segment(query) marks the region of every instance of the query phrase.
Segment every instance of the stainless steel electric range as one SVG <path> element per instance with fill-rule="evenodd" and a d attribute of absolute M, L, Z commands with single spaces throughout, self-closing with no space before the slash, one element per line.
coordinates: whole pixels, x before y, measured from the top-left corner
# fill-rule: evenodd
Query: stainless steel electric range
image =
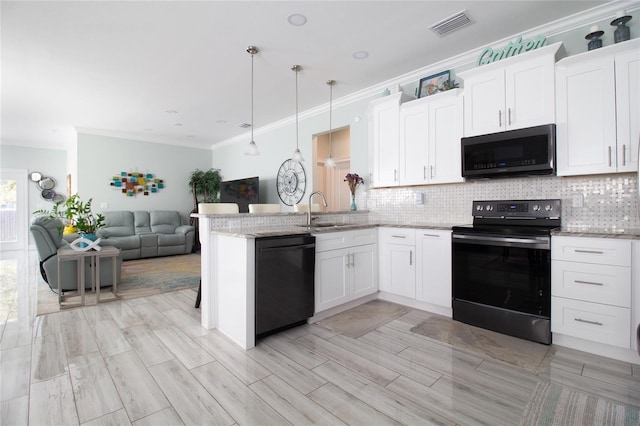
<path fill-rule="evenodd" d="M 550 316 L 551 306 L 551 231 L 561 225 L 561 201 L 557 199 L 550 200 L 474 201 L 472 206 L 473 224 L 453 227 L 452 238 L 452 273 L 453 319 L 476 326 L 525 339 L 546 344 L 551 344 Z"/>

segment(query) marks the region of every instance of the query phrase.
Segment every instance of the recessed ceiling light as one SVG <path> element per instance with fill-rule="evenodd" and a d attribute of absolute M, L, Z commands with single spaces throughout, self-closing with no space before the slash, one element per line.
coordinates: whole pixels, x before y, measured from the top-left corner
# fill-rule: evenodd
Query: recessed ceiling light
<path fill-rule="evenodd" d="M 143 131 L 149 132 L 153 130 L 154 129 L 148 128 L 146 128 L 142 130 L 145 130 Z"/>
<path fill-rule="evenodd" d="M 287 21 L 292 25 L 297 26 L 302 26 L 306 24 L 307 22 L 307 17 L 304 15 L 297 13 L 293 14 L 292 14 L 287 17 Z"/>
<path fill-rule="evenodd" d="M 176 114 L 179 113 L 175 110 L 169 109 L 171 110 L 166 110 L 166 113 L 172 114 Z"/>
<path fill-rule="evenodd" d="M 246 123 L 242 122 L 244 123 L 240 123 L 239 122 L 238 127 L 243 128 L 248 128 L 252 127 L 250 123 Z"/>
<path fill-rule="evenodd" d="M 182 126 L 182 123 L 175 123 L 174 125 L 178 127 Z"/>
<path fill-rule="evenodd" d="M 222 120 L 217 120 L 216 123 L 219 124 L 226 124 L 227 122 L 226 120 L 220 119 Z"/>
<path fill-rule="evenodd" d="M 353 53 L 353 58 L 356 59 L 360 60 L 368 58 L 369 54 L 369 52 L 362 50 L 361 50 Z"/>

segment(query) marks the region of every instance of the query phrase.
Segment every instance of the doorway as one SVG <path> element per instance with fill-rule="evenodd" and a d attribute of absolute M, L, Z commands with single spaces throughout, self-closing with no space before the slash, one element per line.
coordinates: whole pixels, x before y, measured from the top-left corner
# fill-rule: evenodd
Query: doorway
<path fill-rule="evenodd" d="M 0 169 L 0 247 L 2 251 L 9 250 L 24 250 L 27 246 L 28 233 L 27 232 L 27 171 L 19 169 Z"/>
<path fill-rule="evenodd" d="M 331 146 L 329 146 L 329 133 L 318 134 L 314 136 L 314 190 L 318 190 L 323 192 L 327 198 L 328 206 L 324 211 L 347 211 L 350 207 L 350 192 L 348 186 L 344 181 L 344 177 L 349 173 L 350 167 L 350 128 L 346 127 L 341 129 L 333 130 L 331 137 Z M 335 163 L 335 167 L 325 167 L 325 161 L 329 154 L 330 151 Z"/>

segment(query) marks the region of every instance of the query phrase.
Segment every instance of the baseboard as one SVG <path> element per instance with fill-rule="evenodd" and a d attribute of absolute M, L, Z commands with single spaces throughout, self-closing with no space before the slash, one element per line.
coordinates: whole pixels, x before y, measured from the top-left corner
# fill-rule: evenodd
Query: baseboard
<path fill-rule="evenodd" d="M 379 299 L 399 304 L 413 308 L 437 314 L 452 318 L 452 308 L 449 308 L 413 299 L 388 293 L 388 292 L 381 291 L 377 294 Z"/>
<path fill-rule="evenodd" d="M 378 296 L 377 292 L 363 297 L 346 303 L 326 310 L 315 314 L 314 316 L 309 318 L 307 322 L 310 323 L 314 323 L 332 316 L 347 310 L 358 306 L 368 302 L 372 300 L 376 300 Z"/>
<path fill-rule="evenodd" d="M 570 336 L 554 333 L 552 333 L 553 345 L 561 346 L 609 358 L 640 365 L 640 356 L 637 352 L 632 350 L 577 338 Z"/>

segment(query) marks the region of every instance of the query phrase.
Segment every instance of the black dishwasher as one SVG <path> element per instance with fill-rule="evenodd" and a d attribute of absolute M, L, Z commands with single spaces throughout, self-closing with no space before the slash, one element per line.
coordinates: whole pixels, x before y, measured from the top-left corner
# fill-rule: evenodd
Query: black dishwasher
<path fill-rule="evenodd" d="M 315 237 L 309 234 L 256 238 L 255 249 L 255 327 L 256 339 L 303 323 L 314 314 L 314 280 L 315 258 Z"/>

